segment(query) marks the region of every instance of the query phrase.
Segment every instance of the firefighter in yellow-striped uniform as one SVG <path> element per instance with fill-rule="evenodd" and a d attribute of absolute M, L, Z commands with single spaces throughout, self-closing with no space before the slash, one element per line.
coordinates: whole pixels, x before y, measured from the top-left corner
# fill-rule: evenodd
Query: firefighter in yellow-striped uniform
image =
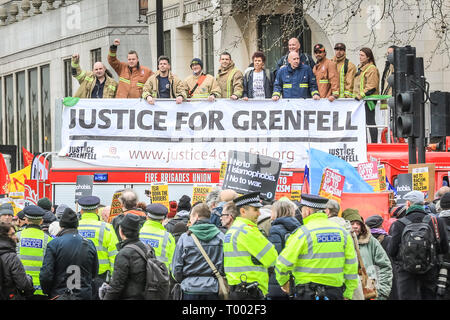
<path fill-rule="evenodd" d="M 100 199 L 95 196 L 86 196 L 81 198 L 77 201 L 81 208 L 81 220 L 79 221 L 78 232 L 84 238 L 92 240 L 96 247 L 99 265 L 98 277 L 94 279 L 94 291 L 98 296 L 98 288 L 107 280 L 108 274 L 111 276 L 114 268 L 114 261 L 117 254 L 117 248 L 118 240 L 115 232 L 111 224 L 102 221 L 98 215 L 98 207 L 100 203 Z"/>
<path fill-rule="evenodd" d="M 35 289 L 34 295 L 29 299 L 44 300 L 48 298 L 42 291 L 39 278 L 40 270 L 43 264 L 43 260 L 48 244 L 52 239 L 48 234 L 41 230 L 41 226 L 45 212 L 42 208 L 34 205 L 28 205 L 23 210 L 27 226 L 21 231 L 16 234 L 17 238 L 18 238 L 17 249 L 18 256 L 24 266 L 27 275 L 31 276 L 33 280 L 33 285 Z"/>
<path fill-rule="evenodd" d="M 148 79 L 153 73 L 150 68 L 140 65 L 139 58 L 137 52 L 133 50 L 128 51 L 127 62 L 121 62 L 117 57 L 117 49 L 120 44 L 120 39 L 115 39 L 109 50 L 108 57 L 108 62 L 118 75 L 119 77 L 119 83 L 116 95 L 116 98 L 141 98 L 143 91 L 144 85 Z"/>
<path fill-rule="evenodd" d="M 352 238 L 350 234 L 337 224 L 329 220 L 327 215 L 323 212 L 329 199 L 313 195 L 302 194 L 301 202 L 303 206 L 301 211 L 304 224 L 287 239 L 286 245 L 278 257 L 275 268 L 276 276 L 278 282 L 284 291 L 289 293 L 299 300 L 334 300 L 351 299 L 354 291 L 358 285 L 358 264 Z M 289 278 L 291 273 L 294 278 Z M 295 283 L 295 288 L 291 282 Z"/>
<path fill-rule="evenodd" d="M 84 71 L 80 68 L 79 61 L 79 54 L 74 54 L 71 61 L 72 73 L 73 77 L 79 82 L 80 86 L 74 95 L 74 97 L 85 98 L 114 98 L 117 90 L 117 82 L 113 79 L 111 74 L 106 69 L 102 62 L 96 62 L 93 67 L 93 71 Z"/>
<path fill-rule="evenodd" d="M 186 93 L 188 99 L 207 99 L 212 102 L 217 98 L 221 98 L 221 90 L 216 79 L 211 75 L 203 73 L 203 64 L 202 60 L 198 58 L 194 58 L 190 63 L 190 67 L 193 73 L 184 80 L 184 85 Z"/>
<path fill-rule="evenodd" d="M 219 62 L 221 66 L 219 70 L 216 78 L 221 90 L 221 98 L 230 98 L 236 100 L 242 97 L 243 93 L 243 76 L 242 72 L 235 67 L 235 63 L 232 61 L 231 56 L 228 52 L 223 52 L 220 56 Z"/>
<path fill-rule="evenodd" d="M 334 48 L 335 52 L 335 56 L 330 60 L 336 63 L 338 73 L 339 77 L 339 98 L 354 98 L 353 91 L 355 74 L 356 72 L 356 66 L 350 61 L 346 57 L 346 48 L 345 44 L 341 43 L 337 43 Z"/>
<path fill-rule="evenodd" d="M 259 209 L 262 205 L 259 197 L 259 193 L 251 193 L 234 199 L 233 201 L 238 209 L 239 215 L 225 235 L 224 244 L 224 268 L 227 280 L 230 287 L 230 299 L 235 300 L 254 300 L 263 299 L 268 292 L 268 280 L 269 282 L 268 268 L 274 266 L 277 258 L 277 252 L 273 244 L 268 241 L 259 230 L 256 223 L 257 219 L 260 214 Z"/>

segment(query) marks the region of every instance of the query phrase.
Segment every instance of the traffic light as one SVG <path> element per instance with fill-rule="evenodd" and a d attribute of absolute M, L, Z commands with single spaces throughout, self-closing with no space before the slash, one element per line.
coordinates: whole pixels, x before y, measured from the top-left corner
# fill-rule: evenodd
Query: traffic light
<path fill-rule="evenodd" d="M 387 80 L 392 87 L 392 97 L 387 101 L 392 110 L 393 126 L 393 132 L 396 137 L 420 137 L 423 127 L 421 124 L 421 113 L 424 83 L 423 78 L 423 58 L 416 58 L 416 48 L 409 46 L 404 47 L 395 47 L 393 55 L 388 55 L 388 59 L 394 66 L 394 74 L 390 76 Z"/>
<path fill-rule="evenodd" d="M 431 93 L 431 99 L 432 103 L 431 106 L 431 137 L 441 137 L 450 136 L 450 92 L 435 91 Z"/>

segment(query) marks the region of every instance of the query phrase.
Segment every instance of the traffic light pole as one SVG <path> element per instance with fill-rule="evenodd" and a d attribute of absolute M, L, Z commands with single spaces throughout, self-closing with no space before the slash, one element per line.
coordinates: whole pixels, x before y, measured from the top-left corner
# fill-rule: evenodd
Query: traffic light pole
<path fill-rule="evenodd" d="M 425 107 L 424 103 L 420 103 L 420 136 L 417 138 L 416 143 L 418 155 L 418 163 L 426 163 L 425 154 Z M 423 102 L 423 93 L 421 90 L 422 95 L 421 96 Z"/>
<path fill-rule="evenodd" d="M 417 163 L 416 152 L 416 138 L 412 137 L 409 137 L 408 140 L 408 146 L 409 160 L 409 164 L 415 164 Z"/>

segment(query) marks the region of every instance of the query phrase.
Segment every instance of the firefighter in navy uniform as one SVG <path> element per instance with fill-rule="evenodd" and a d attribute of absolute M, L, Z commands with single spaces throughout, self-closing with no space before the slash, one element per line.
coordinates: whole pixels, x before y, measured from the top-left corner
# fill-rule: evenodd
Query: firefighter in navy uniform
<path fill-rule="evenodd" d="M 33 285 L 35 289 L 34 295 L 29 298 L 31 300 L 47 300 L 48 297 L 44 294 L 40 285 L 39 276 L 48 243 L 53 239 L 41 229 L 40 225 L 42 224 L 45 211 L 41 208 L 35 205 L 29 205 L 24 208 L 23 211 L 27 225 L 23 230 L 17 233 L 18 242 L 17 247 L 18 256 L 24 266 L 27 275 L 31 276 L 33 280 Z"/>
<path fill-rule="evenodd" d="M 230 289 L 230 300 L 258 300 L 263 299 L 268 292 L 268 283 L 269 281 L 268 268 L 274 266 L 277 256 L 277 252 L 273 244 L 269 242 L 259 230 L 256 223 L 257 219 L 260 214 L 259 209 L 262 205 L 259 197 L 259 193 L 255 192 L 239 197 L 233 200 L 239 212 L 239 215 L 234 222 L 225 235 L 224 246 L 224 268 Z"/>

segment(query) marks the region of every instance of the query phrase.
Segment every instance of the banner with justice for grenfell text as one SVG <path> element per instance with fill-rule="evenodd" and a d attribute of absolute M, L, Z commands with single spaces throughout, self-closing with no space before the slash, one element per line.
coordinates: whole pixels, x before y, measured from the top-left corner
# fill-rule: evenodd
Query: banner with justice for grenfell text
<path fill-rule="evenodd" d="M 366 148 L 365 111 L 363 102 L 352 100 L 337 100 L 331 103 L 326 99 L 315 101 L 311 99 L 285 99 L 275 102 L 269 100 L 237 101 L 219 99 L 214 102 L 202 101 L 177 103 L 167 100 L 157 100 L 153 106 L 140 99 L 80 99 L 74 106 L 64 106 L 61 132 L 62 146 L 59 155 L 95 165 L 105 166 L 179 168 L 219 168 L 221 162 L 226 161 L 229 150 L 243 151 L 279 159 L 283 168 L 304 168 L 308 162 L 308 149 L 314 148 L 342 158 L 354 166 L 367 161 Z"/>

